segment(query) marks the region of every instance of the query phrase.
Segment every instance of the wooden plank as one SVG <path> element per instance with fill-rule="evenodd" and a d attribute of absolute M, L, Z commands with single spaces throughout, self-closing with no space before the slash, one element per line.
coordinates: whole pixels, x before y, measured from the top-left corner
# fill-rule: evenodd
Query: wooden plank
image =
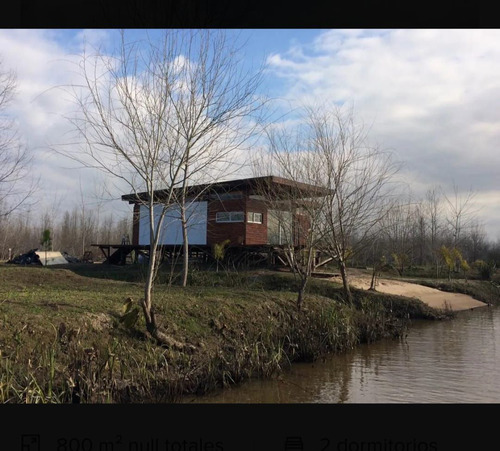
<path fill-rule="evenodd" d="M 324 265 L 333 260 L 334 260 L 333 257 L 330 257 L 328 258 L 323 261 L 319 263 L 314 266 L 314 269 L 316 269 Z"/>

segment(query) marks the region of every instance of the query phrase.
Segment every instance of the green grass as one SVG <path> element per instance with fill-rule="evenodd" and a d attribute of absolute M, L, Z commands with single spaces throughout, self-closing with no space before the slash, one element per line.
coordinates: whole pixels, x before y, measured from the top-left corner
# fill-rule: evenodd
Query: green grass
<path fill-rule="evenodd" d="M 312 280 L 308 286 L 304 312 L 296 312 L 294 288 L 298 282 L 291 274 L 263 270 L 234 273 L 191 271 L 188 288 L 168 284 L 170 270 L 164 268 L 153 291 L 158 320 L 172 338 L 183 345 L 182 349 L 161 348 L 146 334 L 142 315 L 134 328 L 127 328 L 120 320 L 125 299 L 129 297 L 136 301 L 141 297 L 144 269 L 138 266 L 68 265 L 62 268 L 27 267 L 0 264 L 0 402 L 30 403 L 37 402 L 171 402 L 188 393 L 202 393 L 252 377 L 267 377 L 282 370 L 295 361 L 312 361 L 326 353 L 343 351 L 363 342 L 369 342 L 388 336 L 399 337 L 413 318 L 442 318 L 446 313 L 431 309 L 418 300 L 354 290 L 354 306 L 345 303 L 341 286 L 326 280 Z"/>

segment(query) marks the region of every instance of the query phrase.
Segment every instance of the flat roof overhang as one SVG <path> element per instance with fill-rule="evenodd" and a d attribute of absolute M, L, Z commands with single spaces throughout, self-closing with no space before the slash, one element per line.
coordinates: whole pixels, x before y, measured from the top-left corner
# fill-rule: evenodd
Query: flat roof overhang
<path fill-rule="evenodd" d="M 188 197 L 197 197 L 217 193 L 227 193 L 242 190 L 248 191 L 252 194 L 274 195 L 277 199 L 281 198 L 285 199 L 291 195 L 297 198 L 320 197 L 328 194 L 329 190 L 315 185 L 298 182 L 280 177 L 273 176 L 258 177 L 226 181 L 207 184 L 199 184 L 188 187 L 187 193 Z M 131 204 L 140 203 L 147 201 L 149 196 L 147 192 L 122 195 L 121 200 L 127 201 Z M 163 202 L 169 195 L 169 190 L 156 190 L 154 193 L 156 202 Z M 173 188 L 178 193 L 180 193 L 180 188 Z"/>

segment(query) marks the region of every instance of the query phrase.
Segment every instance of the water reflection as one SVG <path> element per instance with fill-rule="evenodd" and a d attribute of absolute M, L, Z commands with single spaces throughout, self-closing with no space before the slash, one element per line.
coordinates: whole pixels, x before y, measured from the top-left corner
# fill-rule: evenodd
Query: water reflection
<path fill-rule="evenodd" d="M 496 376 L 500 370 L 500 345 L 498 331 L 500 324 L 500 309 L 487 307 L 459 313 L 454 320 L 439 322 L 423 321 L 414 323 L 406 339 L 396 340 L 385 340 L 369 345 L 362 345 L 347 353 L 330 357 L 323 361 L 310 364 L 295 364 L 291 370 L 273 380 L 253 381 L 205 397 L 186 399 L 186 402 L 239 403 L 437 403 L 455 403 L 500 402 L 500 386 Z"/>

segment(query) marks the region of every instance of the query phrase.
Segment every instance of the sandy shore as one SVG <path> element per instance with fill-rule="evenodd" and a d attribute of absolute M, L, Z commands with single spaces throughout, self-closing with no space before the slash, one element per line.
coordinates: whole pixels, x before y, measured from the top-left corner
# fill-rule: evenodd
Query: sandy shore
<path fill-rule="evenodd" d="M 455 311 L 466 310 L 488 305 L 467 295 L 458 293 L 451 293 L 428 287 L 416 284 L 394 280 L 386 279 L 379 279 L 375 289 L 380 292 L 397 295 L 402 295 L 408 297 L 416 298 L 434 308 L 443 308 L 447 307 Z M 350 284 L 356 288 L 363 289 L 369 289 L 370 285 L 370 277 L 364 276 L 354 276 L 350 278 Z"/>

